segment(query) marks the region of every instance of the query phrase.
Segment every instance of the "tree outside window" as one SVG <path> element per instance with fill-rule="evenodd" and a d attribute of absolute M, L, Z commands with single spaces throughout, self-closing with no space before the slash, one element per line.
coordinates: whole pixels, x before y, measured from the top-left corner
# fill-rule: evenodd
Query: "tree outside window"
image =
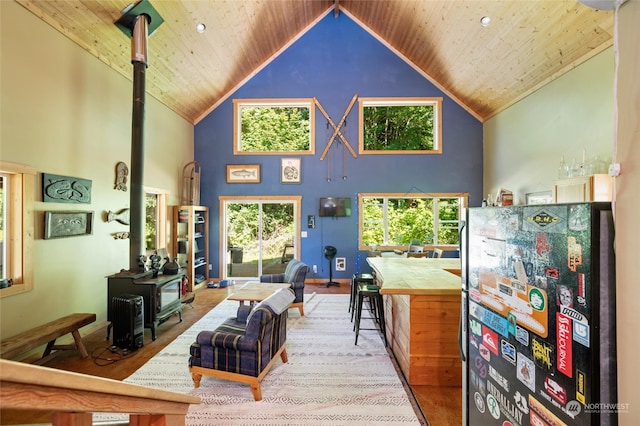
<path fill-rule="evenodd" d="M 373 246 L 393 249 L 415 244 L 434 246 L 458 245 L 458 228 L 462 207 L 466 206 L 467 194 L 413 194 L 409 197 L 402 195 L 387 194 L 376 196 L 376 194 L 359 194 L 360 230 L 360 247 L 365 248 Z"/>
<path fill-rule="evenodd" d="M 234 104 L 234 155 L 249 154 L 280 154 L 290 152 L 305 154 L 313 154 L 315 149 L 314 140 L 314 125 L 315 105 L 312 99 L 235 99 Z"/>
<path fill-rule="evenodd" d="M 423 154 L 442 153 L 441 134 L 441 110 L 442 98 L 359 98 L 360 131 L 359 140 L 359 149 L 361 154 L 396 154 L 400 153 Z"/>

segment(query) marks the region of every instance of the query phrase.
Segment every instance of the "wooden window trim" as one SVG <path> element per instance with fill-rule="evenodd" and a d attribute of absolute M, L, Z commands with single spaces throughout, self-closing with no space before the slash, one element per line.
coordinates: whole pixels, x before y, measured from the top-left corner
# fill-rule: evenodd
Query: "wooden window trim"
<path fill-rule="evenodd" d="M 442 107 L 443 97 L 363 97 L 359 99 L 359 109 L 358 113 L 359 121 L 358 131 L 359 133 L 359 154 L 364 155 L 383 155 L 406 154 L 442 154 Z M 364 145 L 364 108 L 369 105 L 390 106 L 400 106 L 423 105 L 426 103 L 433 103 L 435 108 L 434 115 L 434 150 L 365 150 Z"/>
<path fill-rule="evenodd" d="M 266 98 L 257 98 L 255 99 L 233 99 L 233 155 L 315 155 L 315 103 L 313 98 L 284 98 L 280 99 Z M 240 108 L 244 106 L 309 106 L 309 129 L 310 135 L 309 146 L 309 150 L 303 151 L 244 151 L 240 150 L 241 136 Z"/>
<path fill-rule="evenodd" d="M 11 196 L 8 214 L 11 219 L 8 224 L 11 243 L 7 255 L 7 261 L 9 265 L 13 282 L 12 286 L 0 290 L 0 298 L 6 297 L 27 292 L 33 290 L 34 224 L 34 213 L 35 183 L 36 169 L 30 166 L 10 162 L 0 161 L 0 170 L 10 175 L 9 184 Z"/>
<path fill-rule="evenodd" d="M 373 248 L 369 245 L 365 245 L 362 240 L 363 230 L 363 198 L 409 198 L 413 197 L 420 198 L 462 198 L 460 208 L 465 210 L 468 206 L 468 192 L 460 193 L 358 193 L 358 250 L 370 250 Z M 437 247 L 446 250 L 456 250 L 457 246 L 438 244 L 425 244 L 424 248 L 431 249 Z M 400 246 L 391 245 L 379 247 L 384 250 L 399 250 L 406 249 L 406 246 Z M 437 223 L 437 218 L 434 218 L 434 223 Z"/>

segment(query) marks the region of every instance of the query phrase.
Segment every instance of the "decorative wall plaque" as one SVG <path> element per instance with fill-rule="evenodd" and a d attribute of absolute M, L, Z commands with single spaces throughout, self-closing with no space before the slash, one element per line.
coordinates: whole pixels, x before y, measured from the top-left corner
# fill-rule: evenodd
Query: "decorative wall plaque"
<path fill-rule="evenodd" d="M 119 162 L 116 166 L 116 180 L 114 189 L 123 191 L 127 192 L 127 180 L 129 172 L 128 167 L 125 162 Z"/>
<path fill-rule="evenodd" d="M 92 181 L 85 179 L 43 173 L 43 202 L 70 203 L 82 203 L 87 204 L 91 203 L 91 195 Z"/>
<path fill-rule="evenodd" d="M 45 226 L 44 239 L 49 239 L 88 235 L 92 234 L 93 222 L 93 212 L 89 211 L 45 211 Z"/>

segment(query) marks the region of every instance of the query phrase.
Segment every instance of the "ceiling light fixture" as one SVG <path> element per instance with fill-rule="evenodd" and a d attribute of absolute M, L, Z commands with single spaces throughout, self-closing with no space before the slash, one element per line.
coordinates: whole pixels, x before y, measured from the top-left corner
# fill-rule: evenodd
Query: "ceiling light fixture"
<path fill-rule="evenodd" d="M 483 27 L 487 27 L 489 26 L 491 22 L 491 18 L 488 16 L 484 16 L 480 19 L 480 23 Z"/>
<path fill-rule="evenodd" d="M 198 23 L 196 27 L 197 32 L 201 34 L 205 32 L 206 28 L 206 25 L 203 23 Z"/>

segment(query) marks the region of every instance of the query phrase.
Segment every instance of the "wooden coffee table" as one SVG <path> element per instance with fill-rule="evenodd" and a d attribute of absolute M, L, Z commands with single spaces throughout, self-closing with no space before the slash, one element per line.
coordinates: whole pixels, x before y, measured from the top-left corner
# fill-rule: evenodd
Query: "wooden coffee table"
<path fill-rule="evenodd" d="M 228 300 L 238 300 L 242 306 L 246 300 L 251 306 L 256 302 L 262 301 L 279 289 L 284 288 L 291 288 L 291 284 L 287 283 L 264 283 L 251 281 L 247 283 L 239 289 L 227 297 Z"/>

